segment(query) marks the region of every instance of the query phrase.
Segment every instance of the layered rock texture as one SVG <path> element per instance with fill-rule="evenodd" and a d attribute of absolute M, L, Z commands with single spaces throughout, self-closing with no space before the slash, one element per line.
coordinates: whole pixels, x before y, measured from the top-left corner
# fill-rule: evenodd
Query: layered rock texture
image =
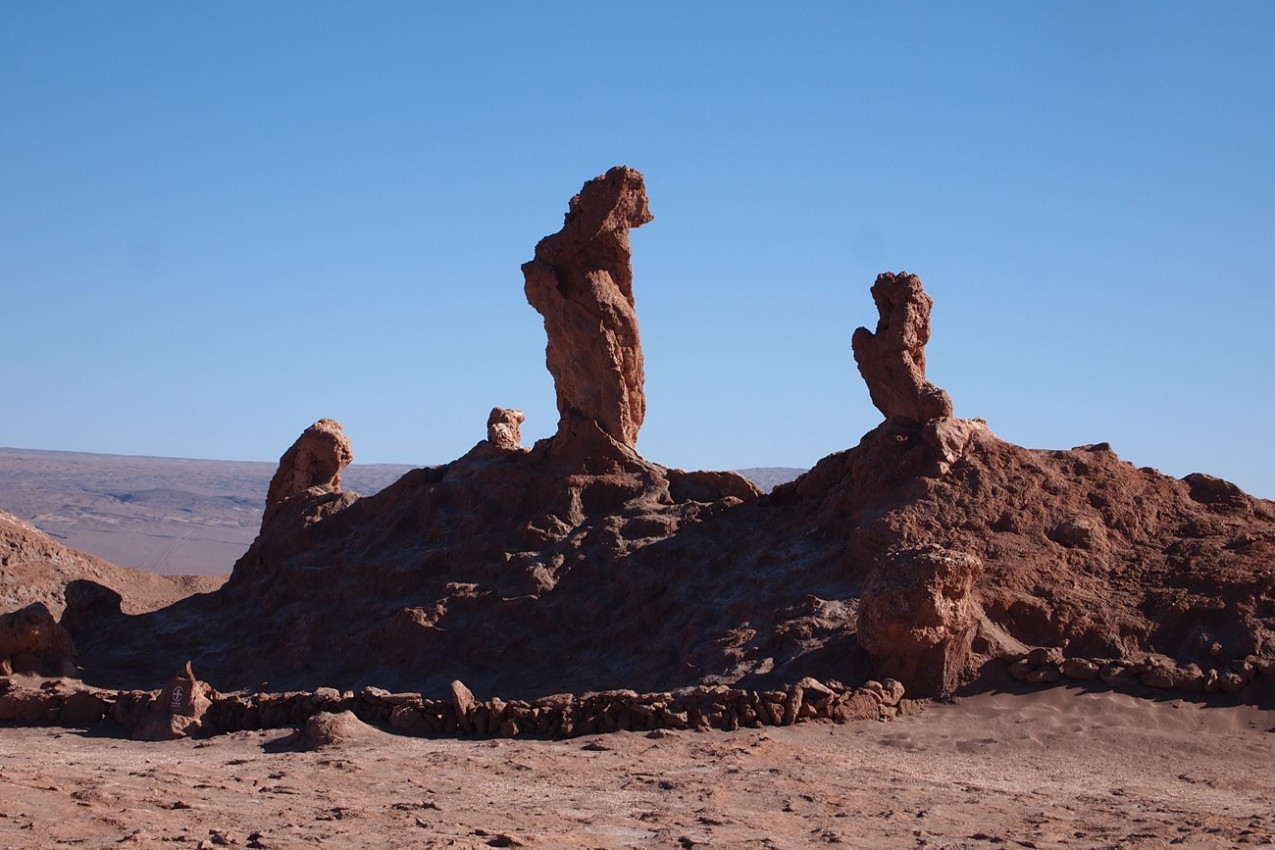
<path fill-rule="evenodd" d="M 571 199 L 562 230 L 538 242 L 533 259 L 522 266 L 527 300 L 543 317 L 548 340 L 545 360 L 555 382 L 560 419 L 559 434 L 569 433 L 577 422 L 591 422 L 622 445 L 635 446 L 645 414 L 644 369 L 633 295 L 629 230 L 652 221 L 642 175 L 634 169 L 618 166 L 589 182 Z"/>
<path fill-rule="evenodd" d="M 953 418 L 948 395 L 924 379 L 931 301 L 912 275 L 882 275 L 871 290 L 879 312 L 876 332 L 855 332 L 855 359 L 885 420 L 859 441 L 767 495 L 737 474 L 672 470 L 638 456 L 634 447 L 645 408 L 626 231 L 650 219 L 639 173 L 620 167 L 586 185 L 572 203 L 562 232 L 541 242 L 526 273 L 528 299 L 544 316 L 561 417 L 557 435 L 517 451 L 516 416 L 495 415 L 486 438 L 456 462 L 413 471 L 372 497 L 336 491 L 337 467 L 282 460 L 279 474 L 289 482 L 225 588 L 145 615 L 122 615 L 102 590 L 79 584 L 65 620 L 91 684 L 155 689 L 188 660 L 219 691 L 381 687 L 465 702 L 453 682 L 508 699 L 623 689 L 661 693 L 692 687 L 763 693 L 804 680 L 854 685 L 892 675 L 914 696 L 949 693 L 1015 677 L 1135 677 L 1140 685 L 1220 689 L 1247 699 L 1275 672 L 1275 503 L 1249 497 L 1226 482 L 1200 475 L 1179 480 L 1121 461 L 1105 443 L 1057 451 L 1028 450 L 999 440 L 981 420 Z"/>

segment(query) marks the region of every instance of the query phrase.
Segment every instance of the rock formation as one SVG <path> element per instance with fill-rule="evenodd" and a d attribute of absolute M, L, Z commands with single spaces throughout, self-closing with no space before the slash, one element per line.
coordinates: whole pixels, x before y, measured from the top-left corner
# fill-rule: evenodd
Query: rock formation
<path fill-rule="evenodd" d="M 860 645 L 878 660 L 880 674 L 897 679 L 916 693 L 931 694 L 951 693 L 962 682 L 981 611 L 973 597 L 973 586 L 984 570 L 977 556 L 946 550 L 933 544 L 918 548 L 892 550 L 874 566 L 863 586 L 858 612 L 857 628 Z"/>
<path fill-rule="evenodd" d="M 487 425 L 487 439 L 490 444 L 502 450 L 512 451 L 521 450 L 521 441 L 520 426 L 525 420 L 525 415 L 521 410 L 497 408 L 492 408 Z"/>
<path fill-rule="evenodd" d="M 888 418 L 921 423 L 952 416 L 952 403 L 946 392 L 925 379 L 926 362 L 924 349 L 929 340 L 932 299 L 923 291 L 920 279 L 916 275 L 884 273 L 878 276 L 870 291 L 880 314 L 875 334 L 860 326 L 852 335 L 852 347 L 859 370 L 868 387 L 873 404 Z"/>
<path fill-rule="evenodd" d="M 473 703 L 472 693 L 501 693 L 510 701 L 569 691 L 675 693 L 680 687 L 738 692 L 720 719 L 739 724 L 788 686 L 819 702 L 833 696 L 794 682 L 857 683 L 892 675 L 915 697 L 945 694 L 1012 676 L 1130 678 L 1141 685 L 1217 688 L 1249 700 L 1275 660 L 1275 503 L 1249 497 L 1230 483 L 1198 474 L 1181 481 L 1120 460 L 1105 443 L 1060 451 L 1030 450 L 1001 441 L 981 421 L 954 419 L 946 394 L 924 380 L 930 300 L 910 275 L 881 275 L 872 289 L 881 316 L 876 333 L 856 332 L 855 357 L 886 422 L 766 497 L 739 475 L 671 470 L 639 457 L 632 448 L 641 420 L 641 370 L 628 267 L 627 229 L 649 219 L 638 173 L 616 168 L 574 198 L 562 233 L 542 241 L 526 271 L 528 297 L 544 315 L 561 416 L 558 435 L 523 451 L 500 450 L 488 439 L 451 464 L 413 471 L 372 497 L 333 492 L 344 452 L 334 438 L 322 467 L 284 455 L 270 519 L 224 588 L 149 615 L 123 616 L 100 591 L 83 589 L 66 619 L 89 684 L 152 689 L 189 657 L 216 688 L 390 688 L 442 697 L 437 721 L 472 703 L 475 729 L 501 712 Z M 793 691 L 781 715 L 805 710 Z M 433 723 L 401 711 L 403 723 Z"/>
<path fill-rule="evenodd" d="M 299 751 L 308 752 L 334 748 L 346 748 L 370 745 L 385 736 L 385 733 L 369 725 L 357 717 L 353 711 L 348 710 L 337 713 L 318 713 L 309 717 L 293 745 Z"/>
<path fill-rule="evenodd" d="M 268 490 L 263 525 L 271 520 L 284 502 L 300 494 L 309 492 L 314 495 L 340 492 L 340 473 L 353 459 L 352 449 L 338 422 L 325 418 L 316 422 L 304 431 L 281 458 Z"/>
<path fill-rule="evenodd" d="M 201 731 L 203 718 L 212 704 L 210 687 L 196 678 L 188 661 L 180 672 L 173 676 L 140 718 L 132 730 L 131 736 L 134 740 L 153 741 L 173 740 L 194 735 Z"/>
<path fill-rule="evenodd" d="M 528 302 L 543 315 L 547 335 L 546 362 L 555 382 L 560 419 L 558 434 L 568 433 L 574 421 L 595 421 L 602 430 L 623 445 L 635 446 L 645 413 L 643 357 L 634 306 L 629 230 L 652 220 L 641 173 L 621 165 L 588 182 L 571 200 L 562 230 L 538 242 L 533 259 L 522 266 Z"/>
<path fill-rule="evenodd" d="M 44 603 L 36 602 L 15 612 L 0 615 L 0 676 L 15 673 L 30 673 L 48 675 L 76 675 L 74 662 L 75 648 L 70 635 L 54 618 Z"/>

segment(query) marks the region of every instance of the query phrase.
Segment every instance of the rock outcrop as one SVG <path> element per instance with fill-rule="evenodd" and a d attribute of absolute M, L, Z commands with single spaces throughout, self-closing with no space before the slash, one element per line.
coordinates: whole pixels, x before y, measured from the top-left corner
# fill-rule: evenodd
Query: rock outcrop
<path fill-rule="evenodd" d="M 74 662 L 75 648 L 69 633 L 56 621 L 44 603 L 36 602 L 15 612 L 0 615 L 0 676 L 15 673 L 27 673 L 59 676 L 76 674 Z"/>
<path fill-rule="evenodd" d="M 139 718 L 131 732 L 133 740 L 152 741 L 172 740 L 197 734 L 201 731 L 204 717 L 211 706 L 213 693 L 210 687 L 196 678 L 188 661 L 180 672 L 173 676 Z"/>
<path fill-rule="evenodd" d="M 340 473 L 353 459 L 351 445 L 337 421 L 325 418 L 316 422 L 304 431 L 281 458 L 268 490 L 263 525 L 269 522 L 285 502 L 303 493 L 314 495 L 340 492 Z"/>
<path fill-rule="evenodd" d="M 487 424 L 487 440 L 492 446 L 505 451 L 517 451 L 521 449 L 521 437 L 520 426 L 525 420 L 525 415 L 521 410 L 498 408 L 492 408 Z"/>
<path fill-rule="evenodd" d="M 887 418 L 919 423 L 952 416 L 953 409 L 948 393 L 926 380 L 925 347 L 929 340 L 932 299 L 923 291 L 920 279 L 916 275 L 884 273 L 879 276 L 870 290 L 880 315 L 874 334 L 861 326 L 852 335 L 852 347 L 859 370 L 868 387 L 872 402 Z"/>
<path fill-rule="evenodd" d="M 877 660 L 880 673 L 898 680 L 911 691 L 930 695 L 953 692 L 969 672 L 967 666 L 981 611 L 973 596 L 973 589 L 984 568 L 979 558 L 931 544 L 919 548 L 892 550 L 874 566 L 863 586 L 858 612 L 857 630 L 860 645 Z"/>
<path fill-rule="evenodd" d="M 555 382 L 560 419 L 558 434 L 568 434 L 579 420 L 595 422 L 605 433 L 623 445 L 635 446 L 645 414 L 643 357 L 634 306 L 629 230 L 651 221 L 643 176 L 635 169 L 619 166 L 590 181 L 571 199 L 562 230 L 538 242 L 533 259 L 522 266 L 527 300 L 543 317 L 547 335 L 546 362 Z"/>

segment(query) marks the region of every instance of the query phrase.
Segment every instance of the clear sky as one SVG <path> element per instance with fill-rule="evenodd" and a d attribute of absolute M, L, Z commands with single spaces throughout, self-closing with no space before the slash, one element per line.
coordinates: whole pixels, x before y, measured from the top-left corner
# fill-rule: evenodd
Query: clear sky
<path fill-rule="evenodd" d="M 879 420 L 850 356 L 851 331 L 877 319 L 867 288 L 881 270 L 917 272 L 936 301 L 929 377 L 952 394 L 958 415 L 984 417 L 999 436 L 1030 447 L 1063 448 L 1107 439 L 1124 459 L 1176 475 L 1203 470 L 1275 498 L 1273 364 L 1275 347 L 1275 2 L 825 3 L 24 2 L 0 0 L 0 345 L 4 354 L 0 446 L 129 454 L 273 461 L 317 417 L 341 420 L 361 462 L 433 464 L 456 458 L 483 437 L 492 405 L 525 409 L 524 443 L 552 434 L 557 420 L 540 316 L 526 304 L 520 268 L 584 181 L 622 163 L 645 172 L 654 222 L 633 233 L 636 299 L 646 358 L 648 414 L 637 448 L 650 460 L 681 467 L 804 466 L 854 443 Z"/>

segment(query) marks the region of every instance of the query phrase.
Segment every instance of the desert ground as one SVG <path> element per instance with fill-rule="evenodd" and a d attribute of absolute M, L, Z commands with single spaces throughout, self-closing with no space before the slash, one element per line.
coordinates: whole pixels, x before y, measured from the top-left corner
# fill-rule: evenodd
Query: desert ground
<path fill-rule="evenodd" d="M 991 693 L 926 707 L 921 713 L 881 723 L 814 724 L 733 732 L 622 733 L 561 741 L 403 738 L 370 729 L 318 749 L 299 749 L 282 729 L 162 743 L 137 743 L 96 730 L 9 727 L 0 731 L 0 845 L 9 848 L 87 847 L 402 848 L 659 848 L 672 847 L 795 848 L 835 845 L 857 848 L 1224 848 L 1275 843 L 1274 711 L 1247 706 L 1219 707 L 1175 699 L 1151 700 L 1103 691 L 1054 688 L 1028 694 Z"/>

